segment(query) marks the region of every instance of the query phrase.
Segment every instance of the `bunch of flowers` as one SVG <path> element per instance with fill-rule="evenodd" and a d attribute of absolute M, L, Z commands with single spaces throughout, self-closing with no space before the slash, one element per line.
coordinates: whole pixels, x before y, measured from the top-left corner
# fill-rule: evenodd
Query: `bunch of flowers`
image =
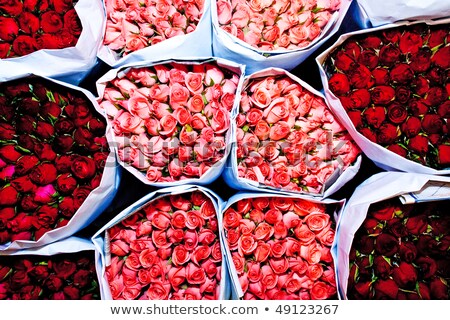
<path fill-rule="evenodd" d="M 80 251 L 82 252 L 60 254 L 52 256 L 18 255 L 3 257 L 0 262 L 0 300 L 6 300 L 96 300 L 100 299 L 99 289 L 94 260 L 94 255 L 92 251 Z"/>
<path fill-rule="evenodd" d="M 280 75 L 251 79 L 242 92 L 239 113 L 236 120 L 237 124 L 237 161 L 239 177 L 248 179 L 280 189 L 298 192 L 318 193 L 322 192 L 327 179 L 339 168 L 345 169 L 355 161 L 360 151 L 347 132 L 337 121 L 330 112 L 323 98 L 315 95 L 287 76 Z"/>
<path fill-rule="evenodd" d="M 222 257 L 218 233 L 217 213 L 211 200 L 204 192 L 197 191 L 176 195 L 166 196 L 155 199 L 139 211 L 134 213 L 106 231 L 110 242 L 111 263 L 106 268 L 106 275 L 113 299 L 185 300 L 218 299 L 221 279 Z"/>
<path fill-rule="evenodd" d="M 227 243 L 231 252 L 232 261 L 246 300 L 252 299 L 275 300 L 298 299 L 304 300 L 311 299 L 327 299 L 336 297 L 336 285 L 333 259 L 329 251 L 334 239 L 334 224 L 331 220 L 325 205 L 311 202 L 306 200 L 275 197 L 259 197 L 254 199 L 244 199 L 235 203 L 225 211 L 223 219 Z"/>
<path fill-rule="evenodd" d="M 79 92 L 65 88 L 39 78 L 26 78 L 0 84 L 0 244 L 18 240 L 37 240 L 49 231 L 66 225 L 91 192 L 100 184 L 105 163 L 109 150 L 105 134 L 107 121 L 97 113 L 89 100 Z"/>
<path fill-rule="evenodd" d="M 204 10 L 204 0 L 147 0 L 143 1 L 135 0 L 105 0 L 107 15 L 106 34 L 105 32 L 104 44 L 121 56 L 123 56 L 135 51 L 158 43 L 173 37 L 187 34 L 193 32 L 196 28 Z"/>
<path fill-rule="evenodd" d="M 435 169 L 444 169 L 450 167 L 450 123 L 448 119 L 450 115 L 450 72 L 450 28 L 448 24 L 430 26 L 423 24 L 397 27 L 349 38 L 328 57 L 325 64 L 330 89 L 339 99 L 357 130 L 368 139 L 405 158 Z"/>
<path fill-rule="evenodd" d="M 367 217 L 355 236 L 350 254 L 350 272 L 348 286 L 348 298 L 353 299 L 448 299 L 450 291 L 448 284 L 450 277 L 449 251 L 450 247 L 450 220 L 446 209 L 450 201 L 431 202 L 409 205 L 402 205 L 398 199 L 391 199 L 371 205 Z"/>
<path fill-rule="evenodd" d="M 41 49 L 60 49 L 75 46 L 81 33 L 82 27 L 77 13 L 74 8 L 76 1 L 72 0 L 0 0 L 0 58 L 8 58 L 26 55 Z"/>
<path fill-rule="evenodd" d="M 250 1 L 234 0 L 218 0 L 217 5 L 218 19 L 219 25 L 223 30 L 252 46 L 259 49 L 268 51 L 279 50 L 292 50 L 306 47 L 313 41 L 320 36 L 325 27 L 332 18 L 333 13 L 340 9 L 340 0 L 303 0 L 299 1 L 279 0 L 254 0 Z"/>
<path fill-rule="evenodd" d="M 214 62 L 195 65 L 173 63 L 140 68 L 132 68 L 121 78 L 116 78 L 108 83 L 101 104 L 107 113 L 112 125 L 118 147 L 119 156 L 122 161 L 143 172 L 149 182 L 167 182 L 199 178 L 218 162 L 226 156 L 227 144 L 226 140 L 230 122 L 230 111 L 233 105 L 240 75 L 219 66 Z"/>

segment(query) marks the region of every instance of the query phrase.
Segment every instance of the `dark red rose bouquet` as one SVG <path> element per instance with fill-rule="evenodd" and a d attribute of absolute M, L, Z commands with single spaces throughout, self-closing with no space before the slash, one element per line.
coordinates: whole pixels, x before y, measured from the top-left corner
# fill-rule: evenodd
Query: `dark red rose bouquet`
<path fill-rule="evenodd" d="M 450 280 L 450 218 L 447 213 L 450 200 L 402 205 L 397 197 L 370 205 L 365 221 L 355 235 L 350 253 L 350 272 L 348 282 L 348 299 L 448 299 L 450 291 L 448 284 Z"/>
<path fill-rule="evenodd" d="M 420 163 L 427 167 L 440 170 L 450 168 L 450 124 L 448 120 L 450 116 L 450 24 L 428 25 L 421 23 L 356 34 L 348 37 L 328 55 L 324 63 L 329 89 L 339 100 L 357 131 L 371 141 L 409 160 Z M 378 163 L 384 159 L 376 159 Z"/>
<path fill-rule="evenodd" d="M 90 193 L 100 185 L 104 168 L 109 152 L 108 144 L 105 136 L 106 128 L 106 121 L 94 108 L 91 101 L 80 92 L 40 78 L 31 77 L 0 84 L 0 245 L 19 240 L 37 241 L 47 232 L 67 225 Z M 90 214 L 95 211 L 92 206 Z"/>
<path fill-rule="evenodd" d="M 26 55 L 41 49 L 60 49 L 75 46 L 82 31 L 82 27 L 77 13 L 73 7 L 77 1 L 71 0 L 0 0 L 0 58 L 8 58 Z"/>

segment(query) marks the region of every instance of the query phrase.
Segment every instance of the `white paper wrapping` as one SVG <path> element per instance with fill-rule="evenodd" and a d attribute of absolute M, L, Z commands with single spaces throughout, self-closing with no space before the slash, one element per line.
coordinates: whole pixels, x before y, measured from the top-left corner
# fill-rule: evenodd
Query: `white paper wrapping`
<path fill-rule="evenodd" d="M 211 6 L 212 28 L 213 55 L 241 63 L 246 65 L 248 72 L 251 73 L 270 67 L 276 67 L 291 70 L 302 62 L 338 31 L 350 6 L 352 0 L 341 0 L 341 6 L 339 11 L 335 12 L 320 36 L 315 39 L 310 45 L 304 48 L 296 50 L 283 51 L 279 50 L 275 51 L 262 51 L 252 47 L 241 40 L 229 34 L 220 28 L 218 20 L 216 1 L 214 0 Z"/>
<path fill-rule="evenodd" d="M 397 171 L 412 172 L 424 174 L 428 174 L 443 175 L 450 174 L 450 170 L 437 170 L 420 164 L 402 157 L 371 141 L 358 132 L 346 112 L 339 99 L 331 91 L 328 84 L 328 79 L 325 71 L 323 65 L 328 56 L 340 45 L 346 40 L 354 35 L 359 35 L 366 34 L 395 27 L 413 25 L 419 23 L 426 23 L 430 25 L 436 25 L 446 23 L 450 23 L 450 18 L 436 21 L 423 21 L 411 22 L 395 23 L 371 29 L 352 32 L 340 36 L 336 43 L 317 57 L 316 61 L 318 65 L 327 101 L 332 110 L 334 115 L 338 118 L 340 122 L 347 130 L 364 153 L 378 166 L 383 169 L 390 171 Z"/>
<path fill-rule="evenodd" d="M 212 202 L 217 213 L 218 224 L 221 225 L 222 221 L 221 213 L 224 205 L 223 200 L 216 194 L 210 190 L 201 186 L 187 185 L 174 187 L 169 188 L 159 189 L 149 194 L 122 211 L 96 233 L 92 238 L 96 252 L 96 264 L 97 274 L 99 275 L 101 296 L 102 300 L 111 300 L 112 298 L 109 285 L 105 275 L 105 269 L 108 263 L 108 253 L 106 252 L 105 235 L 106 230 L 119 223 L 126 218 L 143 208 L 151 201 L 165 196 L 176 195 L 198 191 L 204 193 Z M 219 300 L 227 300 L 230 296 L 230 283 L 225 262 L 225 258 L 222 252 L 222 259 L 221 278 Z M 220 244 L 223 249 L 222 239 L 219 233 Z"/>
<path fill-rule="evenodd" d="M 369 207 L 372 203 L 401 196 L 408 196 L 422 190 L 429 182 L 438 183 L 441 187 L 446 189 L 447 197 L 438 197 L 428 194 L 427 199 L 423 198 L 421 202 L 428 201 L 450 199 L 450 177 L 437 176 L 395 172 L 383 172 L 373 176 L 361 184 L 355 191 L 346 205 L 344 210 L 339 219 L 337 227 L 336 238 L 331 251 L 337 255 L 337 263 L 336 267 L 338 290 L 339 295 L 341 299 L 347 299 L 347 290 L 349 271 L 349 254 L 351 249 L 354 236 L 366 218 Z"/>

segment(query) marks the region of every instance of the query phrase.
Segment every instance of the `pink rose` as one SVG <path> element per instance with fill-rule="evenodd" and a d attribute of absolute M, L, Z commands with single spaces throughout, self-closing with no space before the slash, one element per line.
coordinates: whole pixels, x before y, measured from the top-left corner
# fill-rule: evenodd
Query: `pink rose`
<path fill-rule="evenodd" d="M 205 65 L 206 72 L 204 81 L 207 86 L 212 86 L 215 84 L 221 84 L 224 78 L 224 75 L 222 71 L 217 67 L 213 65 L 209 64 Z"/>
<path fill-rule="evenodd" d="M 181 176 L 183 172 L 183 164 L 178 158 L 174 158 L 169 164 L 168 169 L 170 175 L 175 178 Z"/>
<path fill-rule="evenodd" d="M 167 102 L 167 100 L 170 94 L 170 88 L 168 85 L 160 84 L 156 84 L 152 86 L 151 85 L 149 95 L 152 100 L 154 100 L 161 102 Z M 154 105 L 155 101 L 153 101 L 152 105 L 153 103 Z"/>
<path fill-rule="evenodd" d="M 269 106 L 272 100 L 269 92 L 266 88 L 260 87 L 258 87 L 253 93 L 250 98 L 250 102 L 256 106 L 262 109 L 263 109 Z"/>
<path fill-rule="evenodd" d="M 183 245 L 179 245 L 175 247 L 172 254 L 172 261 L 175 266 L 180 266 L 185 264 L 191 259 L 191 255 Z"/>
<path fill-rule="evenodd" d="M 269 136 L 271 140 L 280 140 L 287 137 L 290 133 L 290 127 L 287 123 L 283 121 L 280 121 L 276 123 L 270 128 L 270 132 Z"/>
<path fill-rule="evenodd" d="M 252 235 L 243 235 L 239 238 L 238 243 L 238 250 L 241 255 L 249 255 L 253 253 L 257 246 L 257 243 Z"/>
<path fill-rule="evenodd" d="M 201 94 L 203 90 L 203 75 L 198 73 L 189 72 L 186 76 L 185 79 L 185 84 L 188 90 L 193 94 Z"/>
<path fill-rule="evenodd" d="M 289 267 L 289 264 L 286 258 L 282 257 L 283 258 L 273 258 L 269 259 L 269 263 L 274 273 L 278 275 L 285 274 Z"/>
<path fill-rule="evenodd" d="M 263 114 L 263 113 L 260 109 L 252 108 L 246 113 L 246 121 L 252 126 L 256 125 L 262 118 Z"/>
<path fill-rule="evenodd" d="M 146 178 L 151 182 L 155 182 L 160 181 L 158 180 L 162 177 L 162 173 L 161 170 L 155 167 L 150 166 L 147 171 L 146 174 Z"/>
<path fill-rule="evenodd" d="M 179 107 L 180 106 L 187 106 L 187 103 L 190 95 L 189 94 L 189 90 L 185 87 L 179 83 L 175 83 L 170 86 L 170 103 L 173 109 L 175 109 Z"/>
<path fill-rule="evenodd" d="M 184 126 L 181 131 L 179 137 L 181 143 L 185 145 L 192 146 L 194 145 L 197 139 L 198 135 L 198 133 L 191 128 L 186 126 Z"/>
<path fill-rule="evenodd" d="M 214 131 L 217 134 L 224 133 L 229 128 L 230 124 L 230 117 L 229 113 L 225 110 L 221 108 L 217 109 L 213 112 L 213 116 L 211 122 L 211 127 Z"/>
<path fill-rule="evenodd" d="M 300 254 L 302 258 L 306 260 L 308 263 L 312 264 L 319 263 L 320 260 L 322 255 L 321 250 L 317 245 L 313 243 L 307 246 L 301 246 Z"/>
<path fill-rule="evenodd" d="M 330 220 L 330 216 L 327 214 L 320 212 L 312 212 L 304 218 L 304 223 L 306 223 L 311 231 L 318 233 L 328 225 Z"/>
<path fill-rule="evenodd" d="M 256 250 L 254 252 L 255 261 L 259 262 L 263 262 L 267 260 L 269 256 L 271 251 L 269 250 L 271 249 L 270 245 L 262 241 L 258 241 L 257 244 Z"/>
<path fill-rule="evenodd" d="M 189 263 L 186 267 L 186 279 L 189 284 L 202 284 L 205 282 L 206 276 L 204 269 L 198 267 L 193 263 Z"/>
<path fill-rule="evenodd" d="M 112 241 L 110 245 L 110 250 L 112 254 L 121 257 L 126 256 L 129 252 L 129 245 L 125 242 L 121 240 L 114 240 L 116 241 Z"/>
<path fill-rule="evenodd" d="M 266 140 L 270 137 L 271 127 L 270 129 L 269 125 L 263 120 L 257 123 L 254 130 L 254 133 L 261 141 Z"/>
<path fill-rule="evenodd" d="M 189 112 L 184 108 L 183 107 L 179 107 L 173 112 L 173 116 L 178 122 L 179 123 L 184 126 L 185 124 L 189 124 L 191 121 L 191 116 Z"/>
<path fill-rule="evenodd" d="M 267 122 L 267 123 L 272 124 L 273 124 L 279 121 L 288 117 L 289 117 L 290 113 L 289 109 L 286 105 L 286 100 L 284 97 L 280 97 L 273 100 L 269 106 L 264 110 L 263 116 Z"/>
<path fill-rule="evenodd" d="M 187 230 L 185 233 L 184 237 L 184 241 L 186 249 L 189 250 L 193 250 L 198 244 L 198 235 L 196 231 L 192 230 Z"/>
<path fill-rule="evenodd" d="M 181 285 L 182 285 L 186 278 L 186 272 L 185 268 L 181 267 L 171 267 L 167 275 L 169 281 L 173 288 L 177 288 Z M 174 250 L 175 251 L 176 247 Z"/>
<path fill-rule="evenodd" d="M 194 113 L 200 113 L 203 109 L 205 105 L 204 102 L 202 95 L 198 94 L 194 94 L 189 100 L 187 106 L 189 111 L 193 112 Z"/>
<path fill-rule="evenodd" d="M 165 116 L 161 118 L 160 122 L 162 129 L 159 133 L 160 135 L 171 136 L 173 135 L 176 130 L 177 121 L 173 116 L 169 114 L 170 115 L 165 115 Z"/>
<path fill-rule="evenodd" d="M 156 65 L 152 67 L 155 69 L 158 80 L 162 83 L 166 83 L 169 81 L 170 75 L 170 71 L 167 66 L 161 65 Z"/>

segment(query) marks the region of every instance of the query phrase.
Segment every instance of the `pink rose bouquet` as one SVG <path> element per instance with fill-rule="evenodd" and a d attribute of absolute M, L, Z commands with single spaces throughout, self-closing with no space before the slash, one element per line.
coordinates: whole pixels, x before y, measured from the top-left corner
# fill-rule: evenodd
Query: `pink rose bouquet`
<path fill-rule="evenodd" d="M 353 164 L 359 155 L 360 151 L 347 132 L 334 117 L 323 98 L 306 84 L 283 70 L 267 70 L 250 76 L 245 80 L 240 99 L 239 112 L 236 117 L 236 148 L 232 154 L 232 162 L 235 167 L 229 174 L 231 180 L 249 181 L 282 191 L 301 192 L 317 195 L 322 194 L 332 178 Z"/>
<path fill-rule="evenodd" d="M 240 78 L 240 70 L 214 61 L 200 63 L 178 63 L 172 62 L 146 67 L 135 67 L 125 70 L 119 77 L 114 70 L 98 81 L 105 84 L 100 106 L 105 110 L 112 126 L 119 157 L 122 164 L 146 184 L 169 185 L 176 181 L 194 180 L 200 183 L 209 183 L 220 174 L 228 153 L 228 133 L 230 125 L 230 112 L 233 106 Z"/>
<path fill-rule="evenodd" d="M 104 267 L 104 297 L 116 300 L 196 300 L 205 299 L 210 300 L 223 299 L 225 294 L 225 285 L 222 279 L 226 272 L 222 267 L 222 254 L 219 236 L 217 214 L 219 209 L 217 204 L 218 198 L 208 190 L 199 187 L 185 186 L 186 187 L 163 189 L 151 194 L 123 212 L 101 230 L 100 234 L 105 234 L 105 247 L 99 248 L 103 252 L 107 252 L 107 263 Z"/>
<path fill-rule="evenodd" d="M 319 300 L 336 298 L 336 286 L 334 266 L 334 259 L 330 250 L 334 240 L 335 230 L 335 224 L 331 217 L 333 208 L 336 204 L 328 204 L 295 198 L 267 195 L 238 194 L 236 198 L 230 200 L 228 205 L 223 214 L 223 225 L 230 264 L 230 274 L 242 291 L 237 294 L 245 300 L 253 300 L 257 299 L 268 300 Z"/>

